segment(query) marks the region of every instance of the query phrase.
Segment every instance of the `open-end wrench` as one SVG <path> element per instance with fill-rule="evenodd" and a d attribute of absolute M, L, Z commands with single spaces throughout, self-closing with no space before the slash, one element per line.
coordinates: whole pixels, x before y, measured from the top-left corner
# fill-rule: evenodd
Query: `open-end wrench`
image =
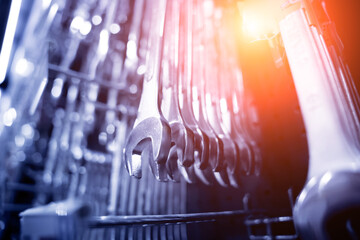
<path fill-rule="evenodd" d="M 338 75 L 333 71 L 334 63 L 329 54 L 328 47 L 325 43 L 322 35 L 315 24 L 311 24 L 309 16 L 312 12 L 305 8 L 294 11 L 286 16 L 280 23 L 281 33 L 297 92 L 306 128 L 309 147 L 309 167 L 307 179 L 308 181 L 298 198 L 294 208 L 294 221 L 301 237 L 308 239 L 329 239 L 329 234 L 333 227 L 343 225 L 341 232 L 335 233 L 350 238 L 357 238 L 352 225 L 352 215 L 358 213 L 360 198 L 360 179 L 359 142 L 352 132 L 356 123 L 353 119 L 352 113 L 342 101 L 344 92 L 337 89 L 337 84 L 340 80 Z M 338 216 L 342 216 L 339 220 Z"/>
<path fill-rule="evenodd" d="M 236 150 L 236 155 L 235 162 L 233 168 L 230 170 L 232 177 L 239 180 L 239 177 L 241 177 L 242 173 L 249 173 L 251 166 L 250 161 L 252 157 L 252 153 L 247 143 L 244 138 L 243 134 L 242 134 L 233 130 L 231 126 L 232 122 L 231 117 L 232 117 L 230 105 L 228 103 L 228 96 L 231 97 L 232 95 L 233 88 L 231 80 L 231 71 L 232 71 L 229 67 L 228 63 L 225 63 L 222 69 L 227 82 L 226 84 L 219 84 L 219 93 L 220 113 L 221 121 L 224 132 L 233 140 Z M 223 63 L 227 60 L 222 59 Z"/>
<path fill-rule="evenodd" d="M 130 175 L 141 178 L 141 159 L 133 158 L 133 154 L 138 154 L 145 146 L 150 144 L 152 147 L 153 161 L 150 161 L 150 165 L 156 178 L 160 180 L 167 180 L 167 176 L 165 166 L 170 148 L 171 138 L 171 130 L 169 125 L 162 115 L 159 109 L 159 74 L 161 57 L 160 54 L 164 24 L 166 0 L 158 0 L 153 2 L 152 9 L 152 31 L 150 35 L 149 53 L 147 57 L 148 68 L 146 73 L 137 117 L 134 124 L 134 127 L 129 136 L 124 150 L 126 165 Z"/>
<path fill-rule="evenodd" d="M 223 146 L 223 142 L 215 133 L 212 127 L 209 123 L 205 103 L 205 68 L 204 59 L 206 50 L 205 49 L 205 43 L 204 20 L 205 16 L 203 6 L 204 8 L 204 1 L 194 1 L 197 12 L 196 16 L 194 16 L 193 27 L 193 57 L 194 59 L 193 64 L 194 66 L 192 72 L 192 98 L 195 117 L 201 130 L 205 132 L 209 138 L 209 148 L 210 154 L 209 159 L 209 163 L 204 166 L 200 166 L 200 168 L 207 168 L 211 169 L 219 184 L 224 186 L 228 185 L 228 178 L 226 170 L 221 164 L 224 157 Z"/>
<path fill-rule="evenodd" d="M 178 89 L 179 99 L 180 113 L 186 127 L 192 130 L 194 135 L 195 151 L 194 157 L 200 159 L 199 162 L 205 165 L 209 162 L 209 137 L 198 126 L 192 107 L 192 63 L 193 65 L 192 56 L 192 20 L 193 14 L 191 1 L 186 0 L 182 2 L 180 28 L 179 51 L 179 85 Z M 212 183 L 214 179 L 212 173 L 204 169 L 206 171 L 196 171 L 200 169 L 195 166 L 196 173 L 200 179 L 208 184 Z"/>
<path fill-rule="evenodd" d="M 223 79 L 218 78 L 219 82 L 219 101 L 221 114 L 220 114 L 222 125 L 224 130 L 234 141 L 238 150 L 238 157 L 235 164 L 237 166 L 233 170 L 233 174 L 236 174 L 239 178 L 241 173 L 249 174 L 251 171 L 253 154 L 245 135 L 244 131 L 238 131 L 244 126 L 237 127 L 238 124 L 234 124 L 233 114 L 234 115 L 233 101 L 232 103 L 233 97 L 237 92 L 240 82 L 241 73 L 237 64 L 236 57 L 233 53 L 236 48 L 236 44 L 233 38 L 229 36 L 232 30 L 227 27 L 229 22 L 236 17 L 233 9 L 223 8 L 224 13 L 220 22 L 220 27 L 218 29 L 219 36 L 222 41 L 218 41 L 221 50 L 220 55 L 221 63 L 220 63 Z M 220 82 L 225 79 L 225 83 Z"/>
<path fill-rule="evenodd" d="M 214 131 L 223 144 L 222 147 L 223 147 L 222 151 L 224 152 L 224 159 L 222 159 L 224 162 L 220 164 L 227 169 L 228 173 L 229 179 L 232 186 L 238 187 L 238 184 L 234 176 L 234 170 L 235 170 L 238 152 L 239 152 L 236 145 L 232 139 L 226 131 L 224 131 L 223 127 L 220 121 L 220 108 L 219 104 L 220 100 L 217 95 L 216 97 L 217 91 L 213 91 L 220 87 L 215 83 L 210 85 L 209 82 L 213 81 L 218 79 L 213 79 L 211 80 L 207 78 L 207 85 L 208 85 L 206 93 L 206 108 L 209 121 Z M 213 73 L 217 78 L 216 74 Z"/>
<path fill-rule="evenodd" d="M 249 119 L 257 119 L 257 113 L 255 108 L 249 108 L 249 103 L 251 96 L 245 93 L 245 91 L 242 73 L 235 59 L 230 59 L 228 63 L 232 73 L 232 77 L 230 79 L 232 88 L 230 89 L 231 93 L 225 93 L 228 99 L 227 103 L 230 108 L 230 129 L 233 139 L 237 142 L 239 149 L 245 153 L 240 162 L 246 175 L 254 174 L 257 175 L 260 173 L 260 168 L 262 156 L 261 151 L 258 145 L 257 140 L 260 135 L 259 129 L 254 128 L 254 125 L 249 123 Z M 247 115 L 253 115 L 250 117 Z"/>
<path fill-rule="evenodd" d="M 178 88 L 178 77 L 177 73 L 178 69 L 177 61 L 178 53 L 179 25 L 179 0 L 169 1 L 166 16 L 164 34 L 164 44 L 162 56 L 161 79 L 161 100 L 162 113 L 171 126 L 171 136 L 173 145 L 170 150 L 169 156 L 167 160 L 167 167 L 169 175 L 172 179 L 179 181 L 180 172 L 189 183 L 194 182 L 196 179 L 192 164 L 194 160 L 194 141 L 193 132 L 189 129 L 185 127 L 182 119 L 180 113 L 177 90 Z"/>
<path fill-rule="evenodd" d="M 233 38 L 227 35 L 233 31 L 228 27 L 233 18 L 237 18 L 235 17 L 232 9 L 224 9 L 227 11 L 223 16 L 224 23 L 220 29 L 223 41 L 222 54 L 223 67 L 228 70 L 223 71 L 229 74 L 227 78 L 228 84 L 222 84 L 221 87 L 222 100 L 224 104 L 229 109 L 225 111 L 229 113 L 229 117 L 230 122 L 228 127 L 230 131 L 230 134 L 238 146 L 240 151 L 240 165 L 246 175 L 248 175 L 254 172 L 259 173 L 258 165 L 261 161 L 261 153 L 256 140 L 260 133 L 259 129 L 250 124 L 248 119 L 258 119 L 255 108 L 249 109 L 248 104 L 251 100 L 251 96 L 245 90 L 243 78 L 243 74 L 239 66 L 239 61 L 234 54 L 231 54 L 235 49 L 237 53 L 237 44 Z M 223 119 L 228 118 L 225 115 Z"/>
<path fill-rule="evenodd" d="M 234 80 L 231 84 L 232 88 L 225 89 L 226 93 L 225 93 L 227 104 L 229 107 L 230 133 L 240 150 L 240 159 L 239 159 L 241 168 L 246 175 L 249 175 L 254 172 L 255 162 L 259 162 L 261 157 L 260 153 L 256 143 L 251 136 L 244 131 L 244 125 L 241 116 L 244 113 L 239 113 L 244 110 L 242 103 L 241 105 L 242 100 L 238 100 L 245 96 L 238 93 L 242 93 L 238 90 L 243 88 L 241 78 L 241 73 L 239 69 L 233 64 L 229 62 L 230 69 L 229 70 L 232 74 L 231 78 Z"/>
<path fill-rule="evenodd" d="M 137 214 L 141 215 L 146 214 L 150 214 L 147 209 L 152 207 L 146 207 L 152 202 L 150 197 L 154 182 L 154 177 L 150 174 L 150 170 L 148 167 L 149 161 L 153 161 L 150 156 L 152 153 L 146 148 L 151 148 L 150 144 L 142 151 L 141 156 L 134 156 L 142 159 L 143 166 L 142 179 L 134 179 L 126 173 L 126 168 L 124 167 L 125 161 L 120 162 L 122 167 L 118 168 L 119 174 L 118 181 L 119 179 L 119 194 L 117 195 L 115 191 L 112 194 L 112 199 L 118 196 L 118 200 L 112 200 L 113 205 L 118 202 L 116 214 L 124 215 L 129 214 Z M 146 39 L 148 28 L 146 26 L 149 22 L 150 16 L 152 12 L 150 7 L 147 7 L 144 13 L 141 24 L 142 36 L 140 40 L 138 32 L 140 27 L 137 27 L 139 19 L 135 19 L 130 30 L 130 34 L 133 33 L 128 39 L 128 49 L 126 53 L 126 57 L 121 79 L 128 85 L 133 84 L 133 83 L 127 81 L 127 75 L 138 67 L 138 71 L 141 67 L 143 56 L 139 53 L 144 50 L 144 44 L 140 44 Z M 139 238 L 150 239 L 149 228 L 139 228 L 134 232 L 137 232 Z M 134 5 L 135 10 L 134 11 L 139 13 L 140 7 L 152 3 L 141 0 L 137 0 Z M 126 234 L 132 234 L 124 226 L 119 228 L 120 239 L 126 239 Z M 126 123 L 126 116 L 123 116 L 120 123 L 125 125 L 122 127 L 129 129 L 132 125 L 132 123 Z M 135 45 L 140 47 L 138 50 L 139 56 L 134 55 Z M 123 160 L 125 154 L 121 154 L 121 159 Z M 116 183 L 113 184 L 113 189 L 116 188 Z M 113 173 L 115 177 L 115 170 L 113 169 Z M 123 133 L 127 137 L 128 133 Z M 122 141 L 126 140 L 126 137 L 125 137 Z M 122 143 L 121 148 L 124 146 Z"/>
<path fill-rule="evenodd" d="M 238 150 L 236 145 L 222 125 L 221 118 L 219 90 L 219 84 L 218 79 L 221 75 L 218 75 L 219 68 L 218 63 L 215 59 L 218 57 L 219 53 L 216 48 L 215 41 L 215 35 L 214 30 L 210 28 L 210 23 L 214 23 L 208 18 L 205 25 L 205 39 L 204 44 L 206 47 L 207 51 L 202 54 L 205 56 L 206 64 L 204 68 L 203 89 L 202 95 L 203 95 L 206 113 L 206 115 L 208 118 L 208 122 L 216 135 L 221 140 L 222 144 L 222 149 L 224 156 L 221 160 L 224 161 L 222 164 L 230 174 L 228 174 L 230 182 L 233 186 L 238 186 L 237 182 L 233 176 L 232 172 L 235 168 L 236 159 L 237 159 Z"/>

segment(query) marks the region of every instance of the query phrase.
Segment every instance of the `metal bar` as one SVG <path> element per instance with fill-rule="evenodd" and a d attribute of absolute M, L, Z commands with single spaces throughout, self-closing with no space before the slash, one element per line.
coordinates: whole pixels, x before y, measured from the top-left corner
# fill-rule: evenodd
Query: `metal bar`
<path fill-rule="evenodd" d="M 210 221 L 219 219 L 224 218 L 240 216 L 244 216 L 254 212 L 252 212 L 241 210 L 237 210 L 235 211 L 209 212 L 205 213 L 174 214 L 160 215 L 144 215 L 122 216 L 101 216 L 91 217 L 88 222 L 88 227 L 92 228 L 111 227 L 125 225 L 137 225 L 175 223 L 180 223 L 204 221 Z"/>
<path fill-rule="evenodd" d="M 98 110 L 109 111 L 113 111 L 120 114 L 130 116 L 128 117 L 133 117 L 137 115 L 137 109 L 133 107 L 128 106 L 121 104 L 120 104 L 116 107 L 109 107 L 107 104 L 96 101 L 91 100 L 88 98 L 84 97 L 83 100 L 89 103 L 92 103 Z"/>
<path fill-rule="evenodd" d="M 298 239 L 298 236 L 296 235 L 285 235 L 273 236 L 265 235 L 259 236 L 251 235 L 250 234 L 249 239 L 254 240 L 267 240 L 271 239 L 278 240 L 287 240 Z"/>
<path fill-rule="evenodd" d="M 293 220 L 293 218 L 289 216 L 286 216 L 282 217 L 269 218 L 259 219 L 249 219 L 245 221 L 246 224 L 251 225 L 265 224 L 270 223 L 287 222 L 292 222 Z"/>
<path fill-rule="evenodd" d="M 94 78 L 89 77 L 87 74 L 81 73 L 53 64 L 49 63 L 48 66 L 49 69 L 56 72 L 65 74 L 66 75 L 71 78 L 75 78 L 80 80 L 83 81 L 94 84 L 98 84 L 100 86 L 110 88 L 116 90 L 118 90 L 120 94 L 122 94 L 135 95 L 128 90 L 128 86 L 124 85 L 116 84 L 108 82 L 103 81 L 102 79 Z"/>

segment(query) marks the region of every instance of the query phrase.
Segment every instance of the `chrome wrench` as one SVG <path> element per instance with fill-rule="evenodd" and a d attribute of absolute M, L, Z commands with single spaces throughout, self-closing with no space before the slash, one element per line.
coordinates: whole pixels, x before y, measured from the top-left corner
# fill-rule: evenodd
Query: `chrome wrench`
<path fill-rule="evenodd" d="M 196 17 L 194 17 L 193 26 L 193 41 L 192 45 L 193 51 L 193 64 L 194 66 L 192 70 L 192 86 L 191 90 L 192 94 L 192 104 L 196 121 L 200 129 L 205 132 L 209 139 L 209 162 L 205 164 L 200 162 L 199 165 L 200 169 L 207 171 L 206 167 L 214 171 L 213 173 L 220 185 L 227 186 L 228 184 L 228 177 L 221 164 L 224 155 L 223 148 L 223 142 L 214 132 L 208 121 L 205 105 L 205 83 L 206 79 L 204 74 L 205 66 L 203 63 L 204 59 L 203 59 L 205 51 L 205 39 L 204 24 L 203 20 L 205 16 L 203 12 L 202 5 L 203 1 L 194 1 L 197 12 Z"/>
<path fill-rule="evenodd" d="M 180 173 L 183 175 L 187 182 L 194 182 L 196 179 L 192 164 L 194 160 L 194 138 L 193 133 L 190 129 L 186 128 L 180 113 L 177 90 L 178 86 L 178 78 L 177 73 L 178 69 L 177 60 L 178 54 L 179 26 L 179 0 L 169 1 L 166 16 L 167 14 L 164 35 L 164 41 L 161 82 L 162 86 L 162 91 L 161 96 L 162 100 L 161 105 L 163 114 L 169 123 L 171 128 L 171 135 L 173 146 L 171 147 L 167 161 L 167 168 L 169 172 L 169 176 L 173 179 L 179 181 Z"/>
<path fill-rule="evenodd" d="M 310 157 L 309 161 L 308 182 L 298 198 L 294 208 L 294 221 L 302 237 L 309 239 L 328 239 L 326 224 L 332 216 L 359 208 L 360 196 L 359 192 L 360 180 L 360 169 L 358 140 L 351 132 L 355 123 L 349 110 L 341 100 L 343 93 L 336 88 L 336 83 L 340 80 L 332 70 L 334 62 L 329 57 L 328 49 L 316 26 L 309 24 L 309 19 L 304 9 L 299 9 L 286 16 L 280 23 L 281 32 L 298 95 L 307 133 Z M 346 224 L 352 228 L 350 219 Z"/>
<path fill-rule="evenodd" d="M 128 137 L 124 151 L 126 166 L 130 174 L 138 178 L 141 177 L 141 159 L 132 156 L 142 151 L 149 143 L 152 147 L 152 153 L 153 161 L 150 160 L 150 165 L 156 178 L 163 181 L 167 180 L 166 168 L 165 166 L 170 148 L 171 138 L 171 130 L 169 125 L 162 115 L 159 106 L 159 88 L 160 52 L 162 43 L 166 3 L 166 0 L 158 0 L 153 2 L 152 9 L 152 25 L 151 29 L 153 30 L 150 34 L 150 46 L 149 53 L 147 57 L 148 69 L 145 75 L 145 79 L 143 85 L 143 90 L 141 98 L 137 117 L 133 129 Z"/>
<path fill-rule="evenodd" d="M 210 27 L 215 24 L 218 19 L 214 19 L 210 23 L 210 18 L 205 26 L 206 36 L 205 45 L 207 50 L 204 55 L 207 62 L 204 72 L 204 87 L 203 92 L 205 103 L 206 114 L 208 117 L 208 121 L 216 135 L 222 141 L 223 145 L 224 159 L 222 164 L 228 172 L 229 181 L 232 186 L 239 187 L 237 181 L 233 173 L 235 166 L 238 153 L 237 147 L 221 123 L 221 116 L 219 90 L 220 84 L 228 84 L 225 82 L 221 83 L 219 82 L 221 77 L 220 72 L 221 63 L 217 62 L 218 55 L 220 55 L 219 50 L 216 45 L 216 35 L 215 31 L 220 31 Z"/>
<path fill-rule="evenodd" d="M 196 121 L 192 107 L 192 66 L 193 63 L 192 58 L 192 21 L 193 13 L 192 9 L 193 7 L 191 1 L 185 0 L 183 3 L 183 8 L 181 9 L 180 34 L 179 45 L 180 49 L 179 54 L 179 84 L 178 88 L 180 112 L 185 125 L 188 128 L 194 133 L 195 152 L 194 159 L 199 158 L 199 162 L 205 164 L 209 162 L 209 146 L 210 148 L 209 138 L 199 127 Z M 199 167 L 195 167 L 198 177 L 208 184 L 214 182 L 213 174 L 205 171 L 198 171 Z"/>

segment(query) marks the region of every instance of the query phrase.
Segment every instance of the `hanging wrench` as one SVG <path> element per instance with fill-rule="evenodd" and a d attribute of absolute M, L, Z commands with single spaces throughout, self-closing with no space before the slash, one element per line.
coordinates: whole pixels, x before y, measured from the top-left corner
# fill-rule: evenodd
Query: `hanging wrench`
<path fill-rule="evenodd" d="M 294 11 L 284 18 L 280 23 L 281 32 L 297 92 L 306 128 L 309 147 L 309 160 L 308 181 L 298 198 L 294 208 L 294 221 L 301 237 L 308 239 L 330 239 L 329 232 L 340 225 L 344 226 L 343 231 L 335 233 L 348 238 L 356 238 L 351 215 L 358 212 L 360 199 L 360 179 L 359 142 L 352 132 L 356 123 L 353 118 L 352 114 L 342 100 L 345 93 L 337 88 L 337 84 L 340 80 L 338 75 L 333 70 L 335 66 L 323 37 L 315 25 L 309 23 L 309 13 L 306 8 Z"/>
<path fill-rule="evenodd" d="M 226 59 L 222 59 L 223 63 L 225 63 L 222 69 L 223 75 L 227 82 L 226 84 L 222 83 L 219 84 L 219 108 L 220 112 L 219 114 L 224 132 L 227 136 L 233 140 L 236 151 L 236 156 L 234 166 L 231 170 L 231 175 L 238 181 L 240 181 L 239 177 L 241 177 L 242 173 L 246 173 L 250 172 L 251 164 L 252 153 L 249 147 L 242 134 L 234 131 L 231 127 L 232 120 L 231 119 L 231 111 L 230 106 L 228 103 L 228 97 L 232 98 L 231 97 L 234 90 L 231 79 L 232 78 L 231 74 L 232 70 L 226 62 Z M 227 58 L 231 58 L 228 55 Z"/>
<path fill-rule="evenodd" d="M 253 174 L 258 175 L 260 172 L 260 166 L 262 157 L 260 149 L 258 145 L 257 138 L 259 135 L 259 130 L 254 128 L 249 122 L 246 115 L 252 114 L 254 119 L 256 119 L 257 114 L 255 109 L 253 108 L 249 110 L 247 103 L 249 96 L 245 94 L 242 74 L 237 65 L 233 61 L 229 63 L 230 67 L 233 72 L 233 78 L 231 93 L 227 94 L 228 98 L 228 103 L 230 107 L 231 133 L 233 137 L 238 143 L 239 148 L 244 150 L 246 157 L 245 155 L 242 161 L 241 159 L 241 164 L 247 176 Z M 247 150 L 249 154 L 246 154 Z"/>
<path fill-rule="evenodd" d="M 205 50 L 204 37 L 205 39 L 204 24 L 204 17 L 202 1 L 195 1 L 194 4 L 197 13 L 194 17 L 193 26 L 193 55 L 192 86 L 191 90 L 192 92 L 192 104 L 196 120 L 199 127 L 209 138 L 209 149 L 210 153 L 209 158 L 209 162 L 205 164 L 200 162 L 198 167 L 206 171 L 213 170 L 213 173 L 219 184 L 224 186 L 228 185 L 228 176 L 221 164 L 223 157 L 223 143 L 220 138 L 216 135 L 209 123 L 205 107 L 205 78 L 204 74 L 205 66 L 203 62 Z"/>
<path fill-rule="evenodd" d="M 231 84 L 232 88 L 226 89 L 224 94 L 227 98 L 227 104 L 229 107 L 230 129 L 230 134 L 238 146 L 240 151 L 240 164 L 243 172 L 247 175 L 252 174 L 255 170 L 255 163 L 260 161 L 260 150 L 257 146 L 256 142 L 252 139 L 253 138 L 245 133 L 247 132 L 243 130 L 244 125 L 240 119 L 241 115 L 240 111 L 244 111 L 244 109 L 239 107 L 244 105 L 240 104 L 242 100 L 237 100 L 242 98 L 244 96 L 238 95 L 240 87 L 241 90 L 241 73 L 235 64 L 229 63 L 229 71 L 232 72 L 232 76 L 233 80 Z"/>
<path fill-rule="evenodd" d="M 161 59 L 160 52 L 162 44 L 162 39 L 164 24 L 166 0 L 158 0 L 153 2 L 152 9 L 153 13 L 152 18 L 152 31 L 150 34 L 149 53 L 147 57 L 148 69 L 146 73 L 139 108 L 138 115 L 134 124 L 134 127 L 129 136 L 124 150 L 126 165 L 130 175 L 141 178 L 141 159 L 134 158 L 132 154 L 138 154 L 146 146 L 151 144 L 153 161 L 150 160 L 150 165 L 156 178 L 160 180 L 167 180 L 165 165 L 170 148 L 171 138 L 171 130 L 169 125 L 162 115 L 159 106 L 159 77 L 160 63 Z"/>
<path fill-rule="evenodd" d="M 185 127 L 182 119 L 180 113 L 177 90 L 178 86 L 178 80 L 177 75 L 178 67 L 177 62 L 178 52 L 179 26 L 179 0 L 175 0 L 169 2 L 166 14 L 165 28 L 164 33 L 164 43 L 161 80 L 162 89 L 161 96 L 162 101 L 161 104 L 163 114 L 170 125 L 171 129 L 171 136 L 173 145 L 170 150 L 169 156 L 167 162 L 167 167 L 169 172 L 169 176 L 178 181 L 180 172 L 189 183 L 194 182 L 196 179 L 192 164 L 194 160 L 194 139 L 193 132 L 189 129 Z"/>
<path fill-rule="evenodd" d="M 228 173 L 230 184 L 234 186 L 238 186 L 238 184 L 233 173 L 238 153 L 237 147 L 229 135 L 224 129 L 221 122 L 220 106 L 219 89 L 219 84 L 218 79 L 221 75 L 218 75 L 220 64 L 215 60 L 219 54 L 219 51 L 217 51 L 215 43 L 215 34 L 214 29 L 210 28 L 216 22 L 208 20 L 205 25 L 205 31 L 206 37 L 204 42 L 207 50 L 204 54 L 205 58 L 207 62 L 204 72 L 204 83 L 203 91 L 204 101 L 206 112 L 207 117 L 208 115 L 208 121 L 217 137 L 221 140 L 223 149 L 224 157 L 222 164 Z M 226 84 L 225 82 L 220 84 Z"/>
<path fill-rule="evenodd" d="M 192 30 L 193 6 L 191 1 L 185 0 L 183 3 L 183 7 L 181 10 L 180 33 L 179 46 L 179 85 L 178 89 L 180 112 L 185 125 L 188 128 L 194 133 L 195 153 L 194 159 L 200 159 L 196 161 L 203 164 L 202 167 L 208 164 L 210 156 L 210 148 L 209 137 L 199 127 L 196 120 L 192 106 L 192 63 L 193 65 L 192 56 Z M 214 175 L 210 169 L 199 169 L 199 163 L 195 166 L 195 170 L 198 177 L 205 183 L 209 184 L 214 182 Z M 213 157 L 217 157 L 216 153 Z"/>
<path fill-rule="evenodd" d="M 232 100 L 237 91 L 238 83 L 241 73 L 236 63 L 236 55 L 234 55 L 234 50 L 236 50 L 236 44 L 233 37 L 229 36 L 232 31 L 228 27 L 228 22 L 236 18 L 233 9 L 224 8 L 224 13 L 222 18 L 220 21 L 220 26 L 218 29 L 219 36 L 222 41 L 218 41 L 220 46 L 220 58 L 221 62 L 219 66 L 221 66 L 223 79 L 227 81 L 224 85 L 219 81 L 219 93 L 220 113 L 221 121 L 224 131 L 233 139 L 238 151 L 238 156 L 235 169 L 233 169 L 233 173 L 239 177 L 243 173 L 248 174 L 251 172 L 252 162 L 252 152 L 243 132 L 239 131 L 239 127 L 236 127 L 233 121 L 234 108 L 232 106 Z M 219 77 L 217 81 L 221 80 Z"/>

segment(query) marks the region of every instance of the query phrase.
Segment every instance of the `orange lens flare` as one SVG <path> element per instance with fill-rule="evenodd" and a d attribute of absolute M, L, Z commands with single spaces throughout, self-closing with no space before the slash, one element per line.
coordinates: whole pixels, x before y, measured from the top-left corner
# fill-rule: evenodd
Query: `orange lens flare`
<path fill-rule="evenodd" d="M 270 38 L 280 32 L 279 31 L 278 22 L 288 11 L 285 7 L 287 1 L 281 0 L 252 0 L 248 1 L 238 2 L 238 8 L 240 12 L 241 16 L 242 29 L 243 36 L 249 41 L 253 41 Z"/>

